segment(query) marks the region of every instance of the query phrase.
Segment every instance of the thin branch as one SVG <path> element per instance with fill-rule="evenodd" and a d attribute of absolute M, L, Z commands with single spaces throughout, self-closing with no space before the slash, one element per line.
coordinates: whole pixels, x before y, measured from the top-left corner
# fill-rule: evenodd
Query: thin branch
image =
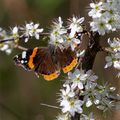
<path fill-rule="evenodd" d="M 24 47 L 19 45 L 15 45 L 15 48 L 17 48 L 24 51 L 27 51 L 28 49 Z"/>
<path fill-rule="evenodd" d="M 9 39 L 0 40 L 0 43 L 9 42 L 10 41 L 14 41 L 16 39 L 12 38 L 7 38 Z M 22 35 L 21 36 L 17 38 L 20 40 L 24 40 L 26 38 L 30 38 L 28 36 Z M 51 34 L 49 33 L 40 33 L 40 36 L 49 36 Z"/>

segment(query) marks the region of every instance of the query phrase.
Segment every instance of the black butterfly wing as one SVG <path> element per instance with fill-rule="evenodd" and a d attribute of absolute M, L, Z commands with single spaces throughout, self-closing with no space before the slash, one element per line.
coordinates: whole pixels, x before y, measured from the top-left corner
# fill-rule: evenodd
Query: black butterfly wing
<path fill-rule="evenodd" d="M 72 70 L 77 64 L 78 58 L 77 60 L 76 53 L 76 52 L 71 50 L 71 47 L 67 47 L 69 48 L 66 48 L 62 50 L 58 48 L 57 51 L 57 58 L 59 61 L 59 65 L 60 63 L 61 69 L 62 69 L 64 73 L 66 73 Z"/>
<path fill-rule="evenodd" d="M 48 49 L 50 48 L 39 48 L 36 56 L 34 59 L 34 63 L 36 67 L 35 69 L 35 73 L 40 74 L 42 74 L 45 80 L 52 80 L 58 77 L 60 72 L 59 73 L 60 69 L 59 66 L 55 61 L 54 63 L 53 56 L 51 54 L 50 50 Z"/>

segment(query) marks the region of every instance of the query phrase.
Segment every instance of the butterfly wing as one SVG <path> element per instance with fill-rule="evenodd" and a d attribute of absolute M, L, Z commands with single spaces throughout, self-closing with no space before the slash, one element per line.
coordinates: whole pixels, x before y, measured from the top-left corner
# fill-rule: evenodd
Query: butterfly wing
<path fill-rule="evenodd" d="M 59 75 L 59 70 L 60 72 L 59 68 L 60 69 L 56 63 L 54 63 L 54 61 L 52 57 L 48 48 L 46 47 L 36 47 L 33 49 L 29 49 L 26 51 L 24 51 L 20 54 L 15 56 L 13 59 L 16 65 L 23 67 L 26 70 L 34 70 L 34 71 L 37 75 L 42 74 L 45 80 L 52 80 L 58 77 Z"/>
<path fill-rule="evenodd" d="M 38 64 L 34 66 L 36 66 L 35 71 L 35 73 L 40 74 L 42 74 L 44 78 L 44 79 L 50 81 L 48 80 L 52 80 L 58 77 L 60 73 L 59 70 L 60 72 L 59 64 L 58 66 L 57 62 L 54 62 L 53 58 L 54 59 L 52 55 L 51 57 L 51 53 L 49 49 L 50 48 L 45 48 L 43 49 L 39 48 L 38 52 L 35 58 L 34 59 L 34 65 L 36 63 Z"/>
<path fill-rule="evenodd" d="M 77 64 L 78 60 L 76 56 L 76 52 L 71 50 L 71 47 L 69 47 L 62 50 L 60 49 L 57 49 L 57 58 L 59 61 L 61 68 L 62 69 L 64 73 L 66 73 L 72 70 Z"/>

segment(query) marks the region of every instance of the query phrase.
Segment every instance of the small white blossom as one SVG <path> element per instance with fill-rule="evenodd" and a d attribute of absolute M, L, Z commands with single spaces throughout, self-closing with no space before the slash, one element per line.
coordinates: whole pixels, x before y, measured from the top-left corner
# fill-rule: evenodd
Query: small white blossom
<path fill-rule="evenodd" d="M 12 50 L 9 45 L 10 44 L 0 44 L 0 49 L 1 51 L 5 51 L 7 55 L 8 53 L 8 55 L 11 54 Z"/>
<path fill-rule="evenodd" d="M 70 23 L 69 24 L 69 28 L 67 29 L 70 29 L 70 33 L 69 37 L 71 38 L 75 37 L 75 33 L 78 32 L 83 32 L 83 29 L 82 24 L 84 21 L 84 17 L 80 18 L 74 17 L 71 19 L 69 19 Z"/>
<path fill-rule="evenodd" d="M 61 18 L 60 16 L 56 22 L 53 22 L 53 26 L 52 30 L 50 34 L 50 39 L 49 43 L 54 45 L 57 46 L 58 46 L 64 42 L 65 40 L 64 36 L 67 32 L 68 31 L 64 28 L 62 19 Z"/>
<path fill-rule="evenodd" d="M 14 39 L 17 39 L 19 36 L 18 31 L 18 27 L 16 25 L 12 30 L 12 35 Z"/>
<path fill-rule="evenodd" d="M 112 40 L 111 41 L 109 37 L 108 41 L 108 45 L 109 43 L 110 47 L 113 51 L 114 52 L 120 52 L 120 39 L 119 38 L 115 38 Z"/>
<path fill-rule="evenodd" d="M 62 86 L 66 88 L 67 89 L 62 89 L 60 90 L 62 93 L 61 97 L 64 99 L 66 99 L 74 97 L 75 95 L 74 91 L 73 91 L 69 85 L 70 84 L 66 84 Z"/>
<path fill-rule="evenodd" d="M 106 59 L 106 63 L 105 68 L 112 67 L 110 66 L 114 65 L 112 66 L 118 70 L 120 70 L 120 39 L 119 38 L 115 38 L 112 40 L 111 41 L 109 37 L 108 42 L 108 43 L 110 47 L 108 48 L 107 49 L 109 53 L 107 57 L 106 55 L 105 61 Z M 119 73 L 117 76 L 119 77 Z"/>
<path fill-rule="evenodd" d="M 90 3 L 91 11 L 87 14 L 92 17 L 93 21 L 91 22 L 90 23 L 91 29 L 93 32 L 97 32 L 101 35 L 105 35 L 103 34 L 108 33 L 111 31 L 117 31 L 115 30 L 120 29 L 120 16 L 119 11 L 120 13 L 120 7 L 119 9 L 120 2 L 116 1 L 118 0 L 110 1 L 107 0 L 106 2 L 99 2 L 95 4 L 96 3 Z"/>
<path fill-rule="evenodd" d="M 89 107 L 93 104 L 91 100 L 88 98 L 86 102 L 86 107 Z"/>
<path fill-rule="evenodd" d="M 79 36 L 79 38 L 80 38 L 81 34 L 79 33 L 83 32 L 83 28 L 82 24 L 84 21 L 84 17 L 80 18 L 74 17 L 70 19 L 69 20 L 69 26 L 68 24 L 69 27 L 68 28 L 70 31 L 67 38 L 66 39 L 66 44 L 70 45 L 73 51 L 75 49 L 77 45 L 81 43 L 80 39 L 79 39 L 76 37 Z"/>
<path fill-rule="evenodd" d="M 0 51 L 4 51 L 7 55 L 11 54 L 12 51 L 13 41 L 7 41 L 9 42 L 1 43 L 0 44 Z M 9 38 L 6 32 L 6 31 L 1 28 L 0 29 L 0 38 L 3 39 L 8 39 Z M 13 33 L 17 33 L 17 27 L 15 27 L 13 31 L 12 29 Z"/>
<path fill-rule="evenodd" d="M 68 78 L 71 80 L 72 84 L 71 88 L 72 86 L 72 89 L 75 89 L 77 86 L 80 90 L 84 88 L 83 86 L 83 82 L 86 80 L 87 76 L 84 72 L 84 71 L 81 70 L 80 72 L 77 68 L 74 72 L 74 73 L 69 72 L 68 74 Z"/>
<path fill-rule="evenodd" d="M 95 105 L 98 105 L 100 102 L 100 100 L 96 99 L 94 101 Z"/>
<path fill-rule="evenodd" d="M 96 3 L 90 3 L 90 7 L 92 8 L 90 12 L 89 11 L 88 15 L 93 17 L 94 18 L 101 17 L 102 13 L 100 12 L 103 10 L 102 5 L 104 3 L 100 2 L 98 3 L 94 4 Z"/>
<path fill-rule="evenodd" d="M 110 87 L 110 91 L 112 92 L 116 90 L 116 88 L 114 87 Z"/>
<path fill-rule="evenodd" d="M 85 50 L 81 50 L 83 51 L 77 52 L 77 57 L 84 57 L 85 53 Z"/>
<path fill-rule="evenodd" d="M 94 21 L 90 23 L 91 28 L 93 32 L 97 32 L 101 35 L 104 35 L 107 30 L 106 23 L 105 19 L 101 17 L 100 19 L 94 19 Z"/>
<path fill-rule="evenodd" d="M 112 66 L 113 62 L 112 61 L 112 57 L 110 56 L 106 56 L 105 59 L 107 63 L 106 64 L 104 68 L 107 68 Z"/>
<path fill-rule="evenodd" d="M 60 105 L 61 107 L 62 105 L 62 112 L 65 113 L 69 112 L 73 117 L 75 114 L 75 112 L 80 113 L 84 112 L 83 111 L 81 107 L 83 105 L 83 101 L 77 99 L 73 99 L 67 100 L 66 99 L 62 101 Z"/>
<path fill-rule="evenodd" d="M 25 42 L 27 42 L 29 38 L 30 37 L 35 36 L 36 39 L 39 39 L 40 32 L 41 34 L 43 32 L 43 28 L 39 28 L 39 24 L 35 24 L 32 22 L 28 24 L 26 24 L 25 31 L 25 38 L 26 36 Z"/>
<path fill-rule="evenodd" d="M 113 63 L 114 68 L 118 69 L 119 71 L 120 69 L 120 60 L 118 61 L 114 61 L 114 65 Z"/>
<path fill-rule="evenodd" d="M 98 79 L 98 76 L 95 75 L 92 70 L 89 70 L 86 72 L 87 76 L 87 80 L 93 82 Z"/>

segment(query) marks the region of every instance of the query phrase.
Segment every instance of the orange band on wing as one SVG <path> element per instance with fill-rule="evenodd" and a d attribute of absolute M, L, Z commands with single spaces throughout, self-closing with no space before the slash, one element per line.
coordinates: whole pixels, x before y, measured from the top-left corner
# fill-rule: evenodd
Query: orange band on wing
<path fill-rule="evenodd" d="M 66 73 L 73 69 L 76 65 L 78 60 L 77 58 L 74 58 L 70 64 L 63 68 L 62 68 L 64 73 Z"/>
<path fill-rule="evenodd" d="M 32 54 L 30 56 L 28 64 L 29 68 L 33 69 L 34 68 L 33 59 L 36 55 L 38 48 L 36 48 L 38 47 L 34 48 Z"/>
<path fill-rule="evenodd" d="M 48 81 L 52 80 L 58 77 L 60 75 L 56 72 L 52 73 L 48 75 L 43 75 L 44 79 Z"/>

